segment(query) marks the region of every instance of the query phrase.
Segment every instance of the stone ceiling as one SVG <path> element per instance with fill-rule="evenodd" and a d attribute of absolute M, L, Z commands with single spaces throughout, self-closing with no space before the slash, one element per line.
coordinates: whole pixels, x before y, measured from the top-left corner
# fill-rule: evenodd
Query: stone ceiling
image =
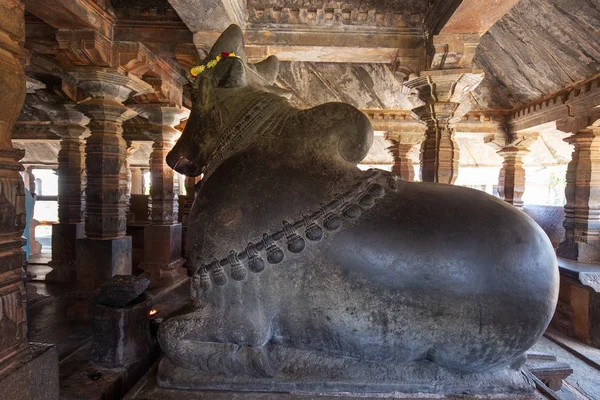
<path fill-rule="evenodd" d="M 511 109 L 539 99 L 548 94 L 600 73 L 600 0 L 521 0 L 482 37 L 475 59 L 475 64 L 487 72 L 484 81 L 474 94 L 479 108 Z"/>

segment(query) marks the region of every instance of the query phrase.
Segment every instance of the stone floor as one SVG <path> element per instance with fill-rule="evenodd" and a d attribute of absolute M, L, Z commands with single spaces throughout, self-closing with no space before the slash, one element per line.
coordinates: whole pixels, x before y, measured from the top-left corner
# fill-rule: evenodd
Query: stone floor
<path fill-rule="evenodd" d="M 74 400 L 117 399 L 123 396 L 125 387 L 131 387 L 150 367 L 158 359 L 158 354 L 135 368 L 133 372 L 103 370 L 95 367 L 87 362 L 87 356 L 91 342 L 91 328 L 89 323 L 72 321 L 66 319 L 66 309 L 69 304 L 69 293 L 72 288 L 61 285 L 57 286 L 34 281 L 28 283 L 29 321 L 29 334 L 32 341 L 56 344 L 60 359 L 61 399 Z M 556 394 L 558 398 L 568 400 L 600 400 L 600 349 L 592 348 L 553 331 L 549 331 L 533 346 L 532 351 L 554 354 L 558 361 L 567 362 L 575 371 L 566 380 L 561 391 Z M 209 392 L 193 397 L 187 392 L 160 389 L 155 386 L 151 372 L 139 382 L 138 386 L 129 393 L 127 399 L 158 399 L 162 400 L 191 398 L 216 400 L 237 398 L 262 400 L 287 399 L 307 399 L 307 396 L 284 396 L 280 394 L 261 394 L 255 393 L 250 397 L 243 394 Z M 188 289 L 185 283 L 169 294 L 154 293 L 159 299 L 156 306 L 161 317 L 169 315 L 185 304 L 188 297 Z M 340 400 L 339 396 L 320 397 L 321 400 L 333 399 Z M 540 395 L 540 398 L 551 398 Z"/>
<path fill-rule="evenodd" d="M 158 349 L 145 360 L 127 369 L 109 370 L 98 368 L 88 362 L 88 355 L 92 340 L 92 331 L 90 322 L 67 320 L 67 307 L 72 304 L 71 287 L 66 285 L 52 285 L 37 281 L 29 281 L 28 285 L 29 333 L 31 341 L 55 344 L 59 355 L 60 399 L 79 400 L 107 400 L 120 399 L 151 367 L 160 355 Z M 157 317 L 169 315 L 186 304 L 189 297 L 189 289 L 186 280 L 176 285 L 172 292 L 157 290 L 149 293 L 156 299 L 155 308 L 160 311 Z M 36 271 L 37 265 L 32 269 Z"/>

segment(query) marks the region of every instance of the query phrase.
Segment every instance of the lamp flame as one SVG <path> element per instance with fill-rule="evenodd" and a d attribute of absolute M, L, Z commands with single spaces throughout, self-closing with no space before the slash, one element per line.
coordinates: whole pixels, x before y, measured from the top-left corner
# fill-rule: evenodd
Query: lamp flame
<path fill-rule="evenodd" d="M 153 310 L 152 308 L 149 312 L 149 315 L 150 317 L 155 316 L 158 312 L 158 310 L 153 308 Z"/>

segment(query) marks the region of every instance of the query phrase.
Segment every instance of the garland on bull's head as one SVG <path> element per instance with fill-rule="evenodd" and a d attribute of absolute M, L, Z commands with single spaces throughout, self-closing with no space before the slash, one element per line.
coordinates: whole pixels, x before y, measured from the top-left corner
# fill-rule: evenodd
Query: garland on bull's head
<path fill-rule="evenodd" d="M 218 63 L 223 59 L 228 58 L 241 58 L 233 52 L 222 52 L 212 60 L 208 62 L 204 65 L 199 65 L 194 67 L 190 70 L 190 74 L 195 77 L 203 73 L 206 69 L 210 69 L 215 68 Z"/>

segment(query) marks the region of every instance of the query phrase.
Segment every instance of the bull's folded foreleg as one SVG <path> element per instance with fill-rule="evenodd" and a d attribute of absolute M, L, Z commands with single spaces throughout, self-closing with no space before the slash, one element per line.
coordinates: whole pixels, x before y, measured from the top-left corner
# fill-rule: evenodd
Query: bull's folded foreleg
<path fill-rule="evenodd" d="M 256 377 L 272 377 L 276 372 L 264 346 L 255 347 L 216 341 L 220 329 L 215 323 L 214 317 L 211 318 L 210 308 L 205 307 L 191 313 L 169 319 L 161 324 L 158 334 L 158 339 L 163 350 L 172 362 L 189 369 L 224 373 L 230 375 L 244 374 Z"/>

